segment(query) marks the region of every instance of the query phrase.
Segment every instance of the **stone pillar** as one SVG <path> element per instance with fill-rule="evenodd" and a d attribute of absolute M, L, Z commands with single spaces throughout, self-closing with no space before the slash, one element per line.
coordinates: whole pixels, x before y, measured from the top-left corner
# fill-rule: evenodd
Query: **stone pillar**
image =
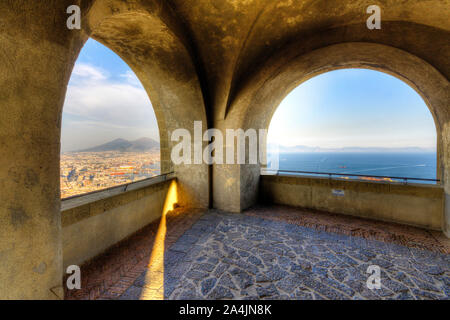
<path fill-rule="evenodd" d="M 12 2 L 7 0 L 6 4 L 0 4 L 2 15 L 0 19 L 0 94 L 0 162 L 0 299 L 63 299 L 62 280 L 63 274 L 60 208 L 59 173 L 60 134 L 61 110 L 64 100 L 66 86 L 77 50 L 72 47 L 71 35 L 65 26 L 65 1 L 46 3 L 34 2 L 29 9 L 22 1 Z M 60 15 L 49 12 L 60 6 Z M 54 24 L 61 25 L 57 29 Z"/>
<path fill-rule="evenodd" d="M 450 165 L 450 122 L 443 125 L 443 149 L 444 166 L 442 176 L 445 195 L 445 210 L 443 220 L 443 231 L 446 236 L 450 239 L 450 175 L 449 171 Z"/>
<path fill-rule="evenodd" d="M 245 139 L 245 163 L 239 163 L 237 157 L 237 139 L 230 141 L 227 138 L 226 129 L 232 129 L 237 130 L 241 129 L 245 133 L 249 129 L 246 125 L 245 129 L 237 127 L 228 126 L 219 122 L 217 127 L 222 131 L 224 142 L 224 149 L 223 154 L 224 164 L 214 164 L 212 172 L 213 180 L 213 207 L 219 209 L 232 212 L 241 212 L 255 204 L 257 202 L 258 196 L 261 163 L 259 155 L 259 128 L 251 128 L 256 134 L 257 138 L 255 142 L 256 158 L 257 165 L 249 161 L 250 149 L 249 147 L 250 139 Z M 234 143 L 234 164 L 226 163 L 227 153 L 227 145 L 229 146 Z"/>

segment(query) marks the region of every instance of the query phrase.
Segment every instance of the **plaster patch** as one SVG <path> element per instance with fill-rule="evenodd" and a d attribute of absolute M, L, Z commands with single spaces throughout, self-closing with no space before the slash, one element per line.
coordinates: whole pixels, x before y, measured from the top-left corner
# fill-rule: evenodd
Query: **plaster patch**
<path fill-rule="evenodd" d="M 25 186 L 30 189 L 39 183 L 39 175 L 34 172 L 35 171 L 31 169 L 27 169 L 26 173 Z"/>
<path fill-rule="evenodd" d="M 18 207 L 11 207 L 9 208 L 10 214 L 11 224 L 12 224 L 14 228 L 20 227 L 21 226 L 30 218 L 23 209 L 24 208 Z"/>
<path fill-rule="evenodd" d="M 41 262 L 38 266 L 33 268 L 33 271 L 40 274 L 44 274 L 47 268 L 47 266 L 45 262 Z"/>

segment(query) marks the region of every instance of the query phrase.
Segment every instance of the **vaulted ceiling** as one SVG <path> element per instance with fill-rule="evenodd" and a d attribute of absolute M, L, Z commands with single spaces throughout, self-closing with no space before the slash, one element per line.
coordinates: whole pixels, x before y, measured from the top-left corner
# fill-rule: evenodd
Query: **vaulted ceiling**
<path fill-rule="evenodd" d="M 448 56 L 450 23 L 448 16 L 450 9 L 450 0 L 387 0 L 383 1 L 363 0 L 279 0 L 141 0 L 129 1 L 109 0 L 98 0 L 88 3 L 97 8 L 90 18 L 91 24 L 101 23 L 103 17 L 97 13 L 101 7 L 104 15 L 110 14 L 114 15 L 129 12 L 138 12 L 152 15 L 163 22 L 153 31 L 150 23 L 132 32 L 123 32 L 126 37 L 131 37 L 145 33 L 149 41 L 163 43 L 163 38 L 170 33 L 178 38 L 181 43 L 188 47 L 202 81 L 206 99 L 215 119 L 223 119 L 241 84 L 249 80 L 256 69 L 260 68 L 268 58 L 280 53 L 288 46 L 295 48 L 295 54 L 302 54 L 321 47 L 342 42 L 378 42 L 403 49 L 421 57 L 443 70 L 447 77 L 450 73 L 449 59 L 441 59 L 443 53 Z M 382 30 L 369 30 L 366 26 L 366 21 L 370 15 L 366 11 L 367 7 L 374 4 L 381 6 Z M 96 34 L 99 39 L 105 39 L 105 35 Z"/>
<path fill-rule="evenodd" d="M 32 1 L 19 0 L 2 2 L 0 8 L 7 13 L 0 18 L 0 22 L 6 25 L 15 21 L 17 14 L 7 14 L 26 10 L 27 15 L 22 15 L 17 23 L 23 26 L 22 31 L 31 30 L 30 24 L 39 21 L 32 29 L 36 32 L 47 27 L 53 31 L 46 36 L 52 41 L 62 43 L 70 36 L 64 28 L 66 16 L 65 8 L 69 5 L 78 3 L 82 8 L 83 22 L 82 26 L 85 37 L 92 37 L 102 42 L 118 53 L 143 77 L 145 72 L 140 72 L 139 66 L 152 62 L 155 66 L 150 72 L 156 74 L 162 69 L 185 80 L 192 76 L 193 68 L 199 80 L 208 112 L 215 119 L 224 119 L 242 85 L 251 80 L 254 73 L 262 70 L 268 60 L 304 54 L 316 49 L 339 43 L 352 42 L 368 42 L 379 43 L 399 48 L 415 55 L 433 65 L 446 77 L 450 79 L 450 0 L 136 0 L 62 0 Z M 382 30 L 370 30 L 365 26 L 369 15 L 365 10 L 371 5 L 377 5 L 381 7 Z M 57 31 L 54 24 L 59 24 L 63 27 Z M 41 15 L 48 16 L 47 20 L 40 19 Z"/>
<path fill-rule="evenodd" d="M 389 35 L 377 35 L 381 38 L 401 37 L 401 29 L 411 24 L 421 24 L 412 28 L 428 29 L 424 26 L 440 29 L 437 33 L 450 30 L 450 2 L 441 0 L 433 1 L 412 0 L 408 1 L 389 0 L 385 1 L 361 0 L 336 1 L 324 0 L 215 0 L 192 1 L 180 0 L 168 1 L 176 13 L 189 28 L 191 37 L 198 48 L 211 88 L 211 94 L 216 105 L 226 103 L 227 99 L 232 96 L 237 85 L 266 59 L 288 44 L 297 41 L 300 47 L 319 47 L 331 42 L 368 40 L 378 34 L 397 33 Z M 366 7 L 377 3 L 382 9 L 383 31 L 371 31 L 366 28 L 366 21 L 369 16 L 366 12 Z M 431 37 L 427 46 L 430 50 L 433 45 Z M 333 32 L 340 35 L 331 36 Z M 425 41 L 419 38 L 415 41 Z"/>

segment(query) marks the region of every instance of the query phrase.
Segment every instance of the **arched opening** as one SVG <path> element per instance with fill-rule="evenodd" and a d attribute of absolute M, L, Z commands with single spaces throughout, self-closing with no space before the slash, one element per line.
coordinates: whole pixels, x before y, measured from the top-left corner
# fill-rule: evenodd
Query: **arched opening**
<path fill-rule="evenodd" d="M 131 86 L 141 83 L 136 94 L 136 88 L 131 88 L 133 92 L 132 97 L 139 96 L 149 104 L 149 96 L 154 112 L 153 119 L 158 123 L 154 127 L 159 135 L 160 153 L 160 176 L 128 184 L 87 195 L 61 201 L 61 211 L 63 266 L 80 265 L 151 223 L 161 219 L 161 229 L 164 229 L 165 216 L 168 211 L 177 208 L 195 207 L 204 208 L 208 203 L 207 166 L 174 165 L 170 159 L 172 143 L 169 139 L 172 131 L 177 128 L 190 128 L 195 120 L 206 123 L 206 116 L 201 89 L 190 53 L 190 49 L 182 39 L 170 13 L 158 7 L 156 11 L 147 8 L 140 10 L 132 4 L 130 8 L 121 7 L 116 10 L 104 6 L 99 2 L 95 2 L 90 8 L 86 19 L 89 26 L 86 30 L 86 35 L 108 48 L 130 67 L 126 71 L 119 73 L 120 78 L 133 82 L 126 85 Z M 159 261 L 164 261 L 164 251 L 156 250 L 162 248 L 156 244 L 142 257 L 150 263 L 152 256 Z M 163 265 L 152 262 L 156 276 L 153 280 L 160 282 L 165 278 L 161 272 Z M 147 134 L 139 134 L 125 139 L 131 142 L 135 142 Z M 164 246 L 165 233 L 161 232 L 158 242 Z M 79 45 L 89 46 L 90 41 L 83 37 Z M 153 116 L 143 114 L 136 120 L 143 121 Z M 119 168 L 127 170 L 128 164 L 122 167 L 119 162 Z M 80 239 L 76 242 L 72 241 L 75 237 Z M 76 65 L 73 73 L 78 72 Z M 70 97 L 70 88 L 66 96 Z"/>
<path fill-rule="evenodd" d="M 88 12 L 89 36 L 109 48 L 123 59 L 138 77 L 150 98 L 158 123 L 161 149 L 161 174 L 175 173 L 178 181 L 180 206 L 207 207 L 209 201 L 208 184 L 208 169 L 206 165 L 195 166 L 183 165 L 174 165 L 170 158 L 170 154 L 173 144 L 170 138 L 172 131 L 178 128 L 186 128 L 193 131 L 193 123 L 195 119 L 207 123 L 202 91 L 194 62 L 191 55 L 192 48 L 184 39 L 183 30 L 178 27 L 178 21 L 167 7 L 156 7 L 137 4 L 121 4 L 113 11 L 99 2 L 95 2 Z M 202 182 L 195 181 L 191 179 L 192 174 L 196 174 Z"/>
<path fill-rule="evenodd" d="M 311 78 L 294 89 L 285 97 L 274 113 L 269 127 L 268 140 L 268 156 L 273 156 L 274 144 L 278 146 L 279 156 L 276 162 L 279 172 L 312 176 L 327 176 L 335 178 L 382 182 L 434 183 L 438 180 L 437 141 L 437 133 L 433 116 L 422 97 L 410 86 L 397 78 L 382 72 L 366 69 L 342 69 L 323 73 Z"/>
<path fill-rule="evenodd" d="M 63 109 L 61 132 L 61 198 L 66 198 L 143 180 L 160 174 L 160 137 L 156 115 L 146 91 L 130 67 L 112 51 L 94 40 L 89 39 L 80 53 L 70 79 Z"/>
<path fill-rule="evenodd" d="M 298 179 L 282 177 L 269 177 L 261 174 L 261 165 L 243 165 L 236 169 L 236 176 L 239 176 L 242 187 L 241 194 L 234 198 L 241 208 L 247 208 L 258 200 L 268 200 L 297 206 L 314 207 L 335 212 L 356 215 L 369 215 L 373 212 L 378 213 L 374 218 L 413 224 L 439 229 L 443 228 L 443 207 L 440 193 L 448 184 L 448 153 L 445 135 L 447 118 L 448 80 L 431 65 L 425 61 L 405 51 L 384 45 L 369 43 L 342 43 L 315 50 L 303 55 L 294 54 L 283 60 L 272 59 L 259 68 L 243 86 L 236 95 L 227 115 L 227 123 L 229 127 L 236 128 L 268 129 L 273 115 L 282 101 L 292 90 L 316 76 L 335 70 L 359 68 L 380 71 L 401 80 L 415 90 L 426 104 L 433 118 L 436 129 L 437 179 L 441 181 L 441 186 L 426 186 L 423 193 L 436 192 L 436 205 L 432 215 L 422 213 L 430 209 L 420 211 L 419 206 L 398 210 L 393 206 L 398 200 L 386 201 L 385 195 L 390 198 L 412 187 L 388 183 L 374 183 L 333 179 L 304 179 L 301 186 Z M 353 192 L 347 192 L 348 197 L 339 197 L 340 191 L 335 196 L 333 189 L 358 188 L 371 188 L 377 196 L 357 203 L 353 201 Z M 220 187 L 228 177 L 215 174 L 215 193 L 220 192 Z M 421 220 L 412 220 L 411 210 L 416 210 Z M 377 211 L 373 208 L 379 203 L 387 204 L 390 208 L 381 208 Z M 414 203 L 406 199 L 404 204 L 409 205 Z M 311 188 L 317 188 L 318 193 L 313 193 Z M 429 208 L 429 204 L 424 204 L 421 208 Z"/>

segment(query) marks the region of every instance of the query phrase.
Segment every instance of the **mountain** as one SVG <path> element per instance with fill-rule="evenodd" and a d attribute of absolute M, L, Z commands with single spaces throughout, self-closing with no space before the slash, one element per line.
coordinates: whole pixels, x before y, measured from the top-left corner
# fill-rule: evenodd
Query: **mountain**
<path fill-rule="evenodd" d="M 124 139 L 119 138 L 101 145 L 86 149 L 75 151 L 76 152 L 97 152 L 110 151 L 133 152 L 141 152 L 153 150 L 159 150 L 159 142 L 149 138 L 144 137 L 133 141 L 129 141 Z"/>
<path fill-rule="evenodd" d="M 407 147 L 398 147 L 394 148 L 384 147 L 354 147 L 332 148 L 326 148 L 305 146 L 301 145 L 293 146 L 287 146 L 279 145 L 279 152 L 284 153 L 314 152 L 328 152 L 334 153 L 338 152 L 357 153 L 411 153 L 432 152 L 436 152 L 436 148 Z M 269 143 L 268 148 L 270 150 L 276 150 L 275 145 Z"/>

